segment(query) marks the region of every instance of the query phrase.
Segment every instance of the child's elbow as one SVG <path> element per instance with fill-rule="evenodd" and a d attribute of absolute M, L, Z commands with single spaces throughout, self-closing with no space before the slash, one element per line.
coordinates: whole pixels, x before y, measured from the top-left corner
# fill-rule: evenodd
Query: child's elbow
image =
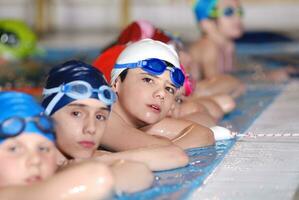
<path fill-rule="evenodd" d="M 174 161 L 174 165 L 176 166 L 172 166 L 175 168 L 182 167 L 186 166 L 189 162 L 189 158 L 187 154 L 182 150 L 182 148 L 173 145 L 172 148 L 172 153 L 171 157 Z"/>
<path fill-rule="evenodd" d="M 214 135 L 211 129 L 206 130 L 208 131 L 207 134 L 207 141 L 208 145 L 212 145 L 215 144 L 215 140 Z"/>
<path fill-rule="evenodd" d="M 144 190 L 150 187 L 152 184 L 154 180 L 154 176 L 150 169 L 144 164 L 143 163 L 128 161 L 126 161 L 121 164 L 117 166 L 114 166 L 114 173 L 116 176 L 116 192 L 119 192 L 132 193 Z"/>

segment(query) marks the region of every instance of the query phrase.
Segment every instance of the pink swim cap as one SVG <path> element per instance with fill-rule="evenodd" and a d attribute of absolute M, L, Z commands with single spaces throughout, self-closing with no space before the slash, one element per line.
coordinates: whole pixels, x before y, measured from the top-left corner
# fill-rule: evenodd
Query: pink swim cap
<path fill-rule="evenodd" d="M 193 87 L 194 88 L 192 83 L 190 79 L 188 74 L 187 74 L 183 65 L 181 63 L 180 67 L 185 76 L 185 80 L 184 84 L 185 94 L 183 95 L 187 96 L 191 95 L 193 91 Z"/>

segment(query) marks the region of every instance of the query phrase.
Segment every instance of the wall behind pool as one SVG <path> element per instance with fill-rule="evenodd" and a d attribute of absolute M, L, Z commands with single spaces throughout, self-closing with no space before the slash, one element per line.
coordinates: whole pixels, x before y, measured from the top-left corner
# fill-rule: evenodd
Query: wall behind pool
<path fill-rule="evenodd" d="M 49 30 L 62 31 L 74 30 L 77 31 L 88 31 L 117 32 L 120 28 L 121 20 L 121 3 L 125 0 L 83 0 L 47 0 L 48 7 L 45 10 L 46 19 L 44 23 L 51 28 Z M 127 0 L 130 4 L 130 19 L 146 19 L 163 28 L 180 33 L 185 38 L 193 39 L 197 37 L 199 33 L 192 13 L 189 5 L 187 2 L 192 0 Z M 244 20 L 246 29 L 251 30 L 273 30 L 277 31 L 294 30 L 299 29 L 299 0 L 243 0 L 245 11 L 245 15 Z M 5 18 L 10 17 L 23 19 L 33 26 L 36 21 L 36 14 L 34 0 L 0 0 L 0 18 Z"/>

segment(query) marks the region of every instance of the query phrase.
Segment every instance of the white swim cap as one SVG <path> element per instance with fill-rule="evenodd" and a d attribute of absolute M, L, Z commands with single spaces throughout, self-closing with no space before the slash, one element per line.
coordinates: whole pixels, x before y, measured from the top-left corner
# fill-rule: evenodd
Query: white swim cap
<path fill-rule="evenodd" d="M 178 55 L 174 49 L 170 46 L 164 43 L 150 39 L 143 39 L 128 46 L 122 51 L 118 58 L 116 62 L 116 64 L 120 64 L 135 63 L 142 60 L 153 58 L 155 58 L 166 61 L 170 63 L 175 67 L 180 68 L 179 58 Z M 113 84 L 117 78 L 126 68 L 120 68 L 116 69 L 114 68 L 111 73 L 111 84 Z"/>

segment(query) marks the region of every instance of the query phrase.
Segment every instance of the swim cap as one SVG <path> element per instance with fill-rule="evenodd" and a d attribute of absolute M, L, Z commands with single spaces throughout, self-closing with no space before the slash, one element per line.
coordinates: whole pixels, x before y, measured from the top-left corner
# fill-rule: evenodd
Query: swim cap
<path fill-rule="evenodd" d="M 218 0 L 193 0 L 193 10 L 195 14 L 197 22 L 208 18 L 213 16 L 211 16 L 213 9 L 215 9 L 218 2 Z"/>
<path fill-rule="evenodd" d="M 143 60 L 152 58 L 156 58 L 168 62 L 177 68 L 180 68 L 180 65 L 178 56 L 174 49 L 172 48 L 168 45 L 159 41 L 157 41 L 150 39 L 144 39 L 127 46 L 121 53 L 118 58 L 116 62 L 116 64 L 124 64 L 137 62 Z M 111 84 L 113 84 L 117 78 L 126 68 L 120 68 L 116 69 L 114 68 L 111 73 Z"/>
<path fill-rule="evenodd" d="M 152 38 L 152 35 L 153 37 L 155 31 L 155 27 L 151 24 L 148 22 L 144 20 L 137 20 L 139 21 L 135 21 L 130 24 L 121 32 L 117 41 L 118 44 L 126 44 L 130 42 L 134 42 L 138 41 L 142 39 L 148 38 Z"/>
<path fill-rule="evenodd" d="M 99 55 L 93 63 L 92 65 L 98 69 L 98 70 L 102 71 L 107 81 L 110 82 L 111 77 L 111 72 L 114 66 L 119 55 L 126 47 L 126 45 L 114 45 L 103 52 Z"/>
<path fill-rule="evenodd" d="M 133 42 L 140 41 L 138 40 L 149 38 L 155 40 L 160 41 L 167 44 L 171 44 L 178 41 L 180 39 L 179 38 L 168 32 L 166 32 L 156 27 L 149 22 L 144 20 L 138 20 L 133 22 L 129 25 L 121 32 L 117 41 L 118 44 L 127 44 Z"/>
<path fill-rule="evenodd" d="M 184 86 L 183 84 L 185 91 L 184 95 L 186 96 L 190 96 L 192 94 L 194 86 L 193 85 L 190 79 L 188 74 L 187 74 L 185 69 L 183 65 L 181 63 L 181 66 L 180 66 L 183 73 L 185 77 Z"/>
<path fill-rule="evenodd" d="M 111 104 L 115 101 L 115 95 L 112 90 L 109 86 L 104 76 L 99 70 L 92 66 L 83 62 L 75 60 L 71 60 L 66 62 L 51 69 L 48 76 L 44 90 L 44 94 L 42 102 L 42 106 L 46 109 L 46 114 L 51 115 L 68 104 L 80 98 L 73 98 L 68 95 L 62 90 L 65 89 L 63 86 L 67 85 L 69 83 L 73 83 L 77 82 L 81 85 L 77 87 L 74 85 L 74 89 L 80 90 L 83 82 L 83 86 L 87 84 L 87 85 L 91 86 L 91 91 L 90 95 L 82 98 L 92 98 L 97 99 L 101 101 L 108 106 L 109 110 L 111 108 Z M 103 92 L 99 92 L 104 85 L 105 90 Z M 82 92 L 87 92 L 84 87 Z M 61 90 L 55 90 L 61 86 Z M 59 96 L 60 94 L 60 98 L 56 98 Z M 76 93 L 78 94 L 82 91 Z M 97 92 L 93 91 L 96 90 Z"/>
<path fill-rule="evenodd" d="M 0 131 L 0 144 L 6 139 L 14 135 L 26 133 L 34 133 L 39 134 L 45 137 L 51 141 L 54 141 L 54 136 L 52 128 L 52 123 L 43 113 L 44 110 L 37 102 L 33 97 L 27 94 L 18 92 L 10 91 L 5 92 L 0 92 L 0 122 L 1 126 Z M 35 117 L 34 121 L 27 119 Z M 9 119 L 15 119 L 18 121 L 11 120 Z M 24 121 L 20 121 L 21 118 Z M 24 127 L 21 125 L 25 125 Z"/>
<path fill-rule="evenodd" d="M 10 19 L 3 19 L 5 20 L 0 20 L 0 56 L 4 57 L 6 59 L 21 59 L 26 57 L 34 53 L 36 49 L 36 36 L 30 28 L 23 21 Z"/>

